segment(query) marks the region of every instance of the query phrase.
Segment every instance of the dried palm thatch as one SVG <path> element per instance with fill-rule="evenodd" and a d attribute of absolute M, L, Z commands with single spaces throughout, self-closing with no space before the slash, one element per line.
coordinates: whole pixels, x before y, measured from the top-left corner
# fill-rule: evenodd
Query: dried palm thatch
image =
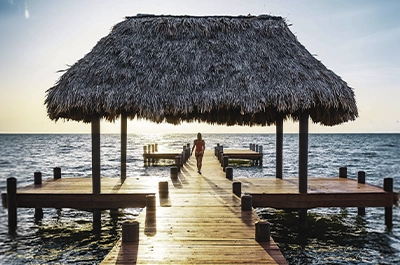
<path fill-rule="evenodd" d="M 175 124 L 185 121 L 200 121 L 213 124 L 238 125 L 269 125 L 274 123 L 278 114 L 297 120 L 301 112 L 308 111 L 313 122 L 331 126 L 355 119 L 358 115 L 354 92 L 343 80 L 310 54 L 289 29 L 283 18 L 265 15 L 259 16 L 213 16 L 205 17 L 137 15 L 126 19 L 113 27 L 109 35 L 101 39 L 91 51 L 67 70 L 53 87 L 48 90 L 46 100 L 48 115 L 53 120 L 63 119 L 89 122 L 94 114 L 111 121 L 115 120 L 123 112 L 130 118 L 146 119 L 158 123 L 164 121 Z"/>

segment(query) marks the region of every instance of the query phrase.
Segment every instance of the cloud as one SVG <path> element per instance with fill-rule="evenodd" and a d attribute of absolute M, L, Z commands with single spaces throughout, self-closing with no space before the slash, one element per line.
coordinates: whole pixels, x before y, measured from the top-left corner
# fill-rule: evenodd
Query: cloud
<path fill-rule="evenodd" d="M 25 2 L 25 18 L 28 19 L 30 18 L 30 16 L 28 8 L 27 2 Z"/>

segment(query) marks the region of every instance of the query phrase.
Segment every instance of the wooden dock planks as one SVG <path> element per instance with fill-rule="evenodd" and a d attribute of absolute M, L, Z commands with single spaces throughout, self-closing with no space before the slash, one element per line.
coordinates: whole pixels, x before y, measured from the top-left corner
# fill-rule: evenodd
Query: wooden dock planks
<path fill-rule="evenodd" d="M 255 222 L 260 219 L 254 211 L 242 211 L 240 199 L 232 194 L 232 182 L 226 179 L 217 160 L 211 154 L 206 153 L 203 163 L 202 176 L 196 172 L 193 158 L 185 167 L 174 185 L 170 180 L 169 195 L 166 199 L 159 196 L 156 211 L 146 213 L 146 209 L 137 217 L 140 224 L 140 242 L 126 244 L 119 241 L 103 261 L 102 264 L 228 264 L 288 264 L 272 239 L 269 243 L 259 243 L 255 241 Z"/>
<path fill-rule="evenodd" d="M 392 192 L 385 192 L 382 188 L 367 184 L 363 184 L 359 183 L 355 180 L 346 178 L 308 178 L 308 189 L 307 194 L 299 194 L 298 189 L 298 179 L 292 178 L 288 179 L 268 178 L 258 179 L 242 178 L 237 178 L 234 180 L 242 182 L 242 192 L 252 194 L 253 207 L 293 208 L 341 207 L 392 207 L 396 194 Z"/>

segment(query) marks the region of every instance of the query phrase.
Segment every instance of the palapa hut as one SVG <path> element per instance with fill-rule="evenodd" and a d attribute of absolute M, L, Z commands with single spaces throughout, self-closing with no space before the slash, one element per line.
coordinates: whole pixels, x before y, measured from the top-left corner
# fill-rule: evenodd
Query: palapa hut
<path fill-rule="evenodd" d="M 169 123 L 178 124 L 184 121 L 199 121 L 212 124 L 231 125 L 276 125 L 277 137 L 277 177 L 282 177 L 282 125 L 284 119 L 292 119 L 300 122 L 299 153 L 299 192 L 307 192 L 308 130 L 308 119 L 323 125 L 331 126 L 356 119 L 358 114 L 353 90 L 338 76 L 310 54 L 291 31 L 283 18 L 268 15 L 252 16 L 162 16 L 140 15 L 127 18 L 113 27 L 110 34 L 100 40 L 93 49 L 64 73 L 55 85 L 48 90 L 45 102 L 50 120 L 66 119 L 92 123 L 93 165 L 93 193 L 100 193 L 100 132 L 99 119 L 113 121 L 121 116 L 122 154 L 122 178 L 126 173 L 126 118 L 146 119 L 158 123 L 165 121 Z"/>

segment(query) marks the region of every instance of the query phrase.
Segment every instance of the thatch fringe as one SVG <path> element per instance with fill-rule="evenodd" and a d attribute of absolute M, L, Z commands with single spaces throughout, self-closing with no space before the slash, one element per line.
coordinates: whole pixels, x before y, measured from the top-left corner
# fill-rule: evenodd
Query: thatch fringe
<path fill-rule="evenodd" d="M 49 117 L 54 120 L 63 119 L 90 122 L 92 114 L 98 114 L 103 118 L 113 121 L 123 112 L 131 118 L 147 119 L 156 122 L 166 121 L 171 123 L 178 124 L 183 121 L 201 121 L 214 124 L 239 125 L 269 125 L 274 123 L 279 112 L 286 118 L 298 119 L 300 111 L 308 111 L 313 122 L 331 126 L 356 119 L 358 114 L 353 90 L 338 76 L 327 68 L 313 56 L 299 43 L 282 18 L 264 15 L 256 17 L 252 16 L 228 17 L 223 16 L 207 17 L 137 15 L 115 25 L 109 35 L 101 39 L 91 51 L 67 70 L 53 87 L 48 90 L 45 102 Z"/>

